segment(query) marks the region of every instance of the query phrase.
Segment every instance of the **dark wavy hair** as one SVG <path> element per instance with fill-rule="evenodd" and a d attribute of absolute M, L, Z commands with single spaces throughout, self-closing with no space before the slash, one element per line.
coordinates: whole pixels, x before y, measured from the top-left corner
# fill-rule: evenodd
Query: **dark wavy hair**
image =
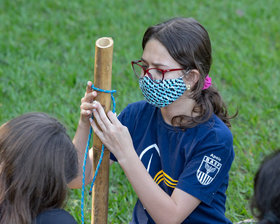
<path fill-rule="evenodd" d="M 185 128 L 193 127 L 208 120 L 214 112 L 229 128 L 231 126 L 230 119 L 226 106 L 217 90 L 213 85 L 207 89 L 203 90 L 204 82 L 207 75 L 209 73 L 212 61 L 211 50 L 211 42 L 208 33 L 202 25 L 192 18 L 172 18 L 172 19 L 148 28 L 145 33 L 142 42 L 142 48 L 144 49 L 147 43 L 151 39 L 155 39 L 165 46 L 172 58 L 187 70 L 196 69 L 200 72 L 200 77 L 197 83 L 192 88 L 191 98 L 196 102 L 193 111 L 200 115 L 196 117 L 190 117 L 182 115 L 178 116 L 172 118 L 172 124 Z"/>
<path fill-rule="evenodd" d="M 30 224 L 35 217 L 44 210 L 63 207 L 67 196 L 67 184 L 77 175 L 78 169 L 78 162 L 77 153 L 73 144 L 62 124 L 55 119 L 43 113 L 29 113 L 11 120 L 4 124 L 0 128 L 0 223 L 11 224 Z"/>
<path fill-rule="evenodd" d="M 280 168 L 279 164 L 280 160 L 280 149 L 265 158 L 258 170 L 255 176 L 254 181 L 254 194 L 251 201 L 251 210 L 253 215 L 258 219 L 260 224 L 280 224 Z"/>

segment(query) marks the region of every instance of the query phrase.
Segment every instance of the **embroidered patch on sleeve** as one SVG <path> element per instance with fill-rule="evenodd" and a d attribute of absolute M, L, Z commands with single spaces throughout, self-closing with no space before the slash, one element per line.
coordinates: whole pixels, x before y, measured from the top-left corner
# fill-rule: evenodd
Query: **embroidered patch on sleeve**
<path fill-rule="evenodd" d="M 207 156 L 204 156 L 202 161 L 196 173 L 197 178 L 199 182 L 203 185 L 208 185 L 214 180 L 220 169 L 222 165 L 222 164 L 215 159 L 212 158 Z"/>

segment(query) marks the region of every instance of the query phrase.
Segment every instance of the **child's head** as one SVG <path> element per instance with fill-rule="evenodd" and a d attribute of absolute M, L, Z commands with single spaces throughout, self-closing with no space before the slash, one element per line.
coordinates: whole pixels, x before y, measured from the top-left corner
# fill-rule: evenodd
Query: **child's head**
<path fill-rule="evenodd" d="M 261 223 L 273 224 L 280 223 L 280 165 L 279 167 L 280 159 L 280 151 L 278 151 L 265 158 L 255 176 L 254 181 L 254 193 L 251 205 L 253 215 L 259 219 Z"/>
<path fill-rule="evenodd" d="M 211 50 L 211 46 L 210 39 L 207 32 L 204 27 L 200 24 L 193 18 L 174 18 L 159 24 L 155 25 L 148 28 L 145 33 L 143 39 L 142 44 L 143 50 L 150 39 L 156 39 L 163 44 L 173 59 L 181 65 L 187 71 L 193 69 L 197 69 L 201 76 L 197 84 L 193 89 L 200 88 L 198 89 L 202 90 L 204 84 L 204 80 L 208 73 L 209 73 L 212 61 Z"/>
<path fill-rule="evenodd" d="M 41 212 L 46 209 L 53 208 L 59 208 L 63 206 L 67 195 L 67 184 L 77 175 L 78 169 L 78 162 L 76 150 L 64 127 L 57 120 L 42 113 L 29 113 L 11 120 L 4 124 L 0 128 L 0 223 L 29 223 Z"/>
<path fill-rule="evenodd" d="M 214 86 L 204 88 L 205 80 L 210 70 L 212 61 L 211 50 L 211 42 L 208 33 L 204 27 L 193 18 L 174 18 L 162 23 L 149 27 L 145 33 L 142 42 L 143 51 L 150 40 L 154 39 L 160 42 L 167 50 L 170 55 L 181 67 L 190 72 L 185 72 L 185 79 L 195 83 L 191 86 L 189 97 L 195 101 L 195 105 L 192 112 L 200 115 L 195 117 L 179 116 L 173 118 L 171 123 L 184 127 L 192 127 L 200 123 L 207 121 L 212 115 L 214 113 L 230 128 L 230 124 L 227 109 L 220 95 Z"/>

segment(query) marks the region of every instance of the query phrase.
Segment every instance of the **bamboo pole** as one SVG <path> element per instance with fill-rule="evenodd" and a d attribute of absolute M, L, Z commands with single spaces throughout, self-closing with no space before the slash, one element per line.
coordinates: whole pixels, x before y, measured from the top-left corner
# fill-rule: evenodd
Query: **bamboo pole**
<path fill-rule="evenodd" d="M 108 200 L 109 178 L 109 156 L 110 154 L 108 150 L 105 150 L 102 162 L 98 172 L 94 186 L 92 192 L 92 207 L 91 224 L 107 224 L 108 208 Z M 111 90 L 112 67 L 113 47 L 113 42 L 112 38 L 102 37 L 97 40 L 95 46 L 95 59 L 94 82 L 94 86 L 101 89 L 107 90 Z M 101 153 L 102 143 L 95 133 L 93 136 L 93 156 L 94 160 L 93 165 L 93 174 L 98 163 Z M 99 92 L 96 100 L 100 102 L 103 107 L 105 107 L 105 111 L 107 112 L 110 110 L 111 98 L 110 94 L 106 93 Z"/>

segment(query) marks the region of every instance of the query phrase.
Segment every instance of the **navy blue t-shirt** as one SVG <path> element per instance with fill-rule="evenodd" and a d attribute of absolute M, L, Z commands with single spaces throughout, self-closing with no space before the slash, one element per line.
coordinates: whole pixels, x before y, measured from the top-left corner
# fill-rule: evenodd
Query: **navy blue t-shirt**
<path fill-rule="evenodd" d="M 77 223 L 73 217 L 66 211 L 62 209 L 50 209 L 39 214 L 36 218 L 37 219 L 33 221 L 32 224 L 77 224 Z"/>
<path fill-rule="evenodd" d="M 140 101 L 129 105 L 124 109 L 118 117 L 122 124 L 127 127 L 131 135 L 135 149 L 140 159 L 153 179 L 167 194 L 171 195 L 175 187 L 184 191 L 201 200 L 199 206 L 185 219 L 183 223 L 201 224 L 210 223 L 216 224 L 223 223 L 231 223 L 225 216 L 225 207 L 226 197 L 225 193 L 228 185 L 229 171 L 234 158 L 233 141 L 232 134 L 226 125 L 214 114 L 207 122 L 185 130 L 169 125 L 164 121 L 160 110 L 144 101 Z M 155 223 L 147 212 L 138 199 L 133 212 L 133 224 Z M 111 155 L 111 159 L 116 160 L 115 156 Z"/>

